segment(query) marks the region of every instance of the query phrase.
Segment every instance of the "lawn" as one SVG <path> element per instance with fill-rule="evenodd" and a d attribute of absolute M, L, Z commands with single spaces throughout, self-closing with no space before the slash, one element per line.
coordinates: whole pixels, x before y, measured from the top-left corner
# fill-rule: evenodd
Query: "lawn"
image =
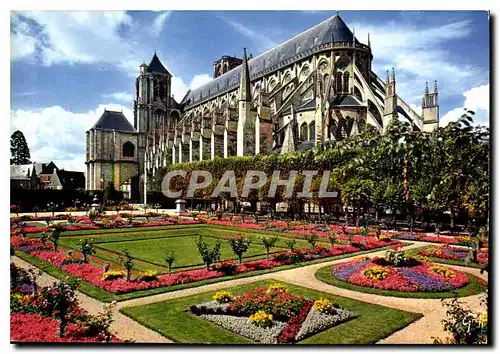
<path fill-rule="evenodd" d="M 126 241 L 122 242 L 99 243 L 98 247 L 118 253 L 123 249 L 127 248 L 135 258 L 154 264 L 165 266 L 167 265 L 163 259 L 165 250 L 172 250 L 176 253 L 177 258 L 174 264 L 174 268 L 180 268 L 196 266 L 203 266 L 203 262 L 197 250 L 196 243 L 198 236 L 193 235 L 191 236 L 166 237 L 149 240 Z M 221 241 L 221 260 L 234 259 L 234 254 L 228 242 L 215 237 L 210 237 L 204 236 L 203 238 L 206 243 L 212 247 L 216 244 L 217 240 Z M 265 248 L 260 244 L 252 244 L 244 255 L 244 259 L 259 256 L 258 258 L 265 257 Z"/>
<path fill-rule="evenodd" d="M 141 306 L 120 309 L 121 312 L 148 327 L 177 343 L 186 343 L 199 344 L 203 343 L 224 344 L 251 344 L 251 340 L 206 321 L 185 311 L 190 306 L 206 301 L 210 301 L 215 291 L 190 296 Z M 300 344 L 368 344 L 377 342 L 423 316 L 420 314 L 407 312 L 321 292 L 297 286 L 286 284 L 292 293 L 298 294 L 313 299 L 326 298 L 348 310 L 356 312 L 357 317 L 347 322 L 319 333 L 300 342 Z M 265 287 L 276 282 L 276 280 L 266 280 L 225 289 L 237 295 L 257 287 Z"/>
<path fill-rule="evenodd" d="M 128 249 L 134 258 L 141 261 L 135 264 L 135 270 L 142 271 L 153 268 L 161 273 L 166 273 L 164 255 L 165 250 L 173 250 L 177 256 L 172 269 L 203 268 L 203 263 L 197 251 L 196 242 L 199 236 L 203 236 L 204 240 L 212 247 L 217 240 L 221 240 L 221 260 L 236 259 L 229 244 L 224 238 L 235 235 L 237 231 L 219 228 L 203 226 L 194 227 L 190 225 L 186 228 L 174 226 L 158 230 L 145 230 L 137 231 L 121 230 L 121 233 L 109 232 L 115 230 L 91 230 L 104 232 L 83 235 L 80 231 L 77 238 L 76 235 L 62 237 L 60 241 L 61 245 L 75 250 L 79 249 L 78 243 L 81 238 L 90 238 L 94 239 L 97 250 L 96 256 L 106 261 L 116 264 L 119 253 L 124 249 Z M 244 255 L 244 260 L 254 260 L 266 258 L 266 251 L 259 238 L 261 236 L 270 236 L 265 234 L 247 233 L 243 235 L 251 240 L 250 247 Z M 287 249 L 286 241 L 292 237 L 284 237 L 279 239 L 275 247 L 271 249 L 271 254 Z M 294 246 L 298 248 L 311 246 L 299 238 Z"/>
<path fill-rule="evenodd" d="M 408 292 L 400 291 L 384 290 L 356 285 L 336 278 L 332 275 L 332 266 L 328 266 L 319 269 L 315 274 L 315 277 L 319 280 L 331 285 L 350 290 L 373 294 L 385 296 L 389 296 L 411 298 L 430 298 L 437 299 L 469 296 L 478 294 L 486 290 L 487 286 L 485 287 L 480 284 L 481 279 L 471 274 L 467 273 L 469 280 L 469 284 L 453 291 L 439 292 Z"/>

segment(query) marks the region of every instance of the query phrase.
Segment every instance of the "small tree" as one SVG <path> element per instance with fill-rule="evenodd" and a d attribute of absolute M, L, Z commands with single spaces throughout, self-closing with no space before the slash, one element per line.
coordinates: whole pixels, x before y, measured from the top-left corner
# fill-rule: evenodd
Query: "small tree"
<path fill-rule="evenodd" d="M 201 235 L 198 239 L 196 242 L 197 247 L 200 255 L 204 263 L 207 267 L 208 270 L 211 264 L 220 260 L 220 254 L 221 244 L 219 240 L 218 240 L 213 248 L 210 248 Z"/>
<path fill-rule="evenodd" d="M 83 259 L 84 263 L 88 263 L 88 261 L 87 257 L 96 253 L 96 251 L 94 247 L 94 240 L 92 239 L 80 239 L 78 243 L 79 247 L 80 245 L 80 250 L 83 256 Z"/>
<path fill-rule="evenodd" d="M 123 249 L 119 257 L 119 261 L 122 266 L 126 269 L 126 280 L 129 281 L 131 277 L 131 272 L 134 266 L 133 258 L 130 253 L 128 249 Z"/>
<path fill-rule="evenodd" d="M 264 246 L 266 250 L 266 257 L 269 258 L 270 250 L 271 248 L 275 247 L 276 244 L 278 240 L 278 237 L 276 236 L 272 236 L 268 237 L 260 237 L 261 241 Z"/>
<path fill-rule="evenodd" d="M 293 239 L 289 239 L 285 241 L 286 244 L 288 248 L 292 251 L 294 250 L 294 247 L 296 243 L 296 240 L 292 238 Z"/>
<path fill-rule="evenodd" d="M 52 226 L 52 230 L 50 235 L 49 238 L 51 242 L 52 242 L 54 247 L 54 251 L 56 251 L 57 253 L 58 247 L 58 241 L 61 235 L 61 232 L 64 231 L 64 225 L 61 223 L 57 223 Z"/>
<path fill-rule="evenodd" d="M 164 258 L 166 263 L 168 267 L 168 272 L 170 275 L 172 266 L 175 260 L 175 252 L 172 250 L 166 250 L 164 254 Z"/>
<path fill-rule="evenodd" d="M 228 240 L 230 244 L 234 254 L 236 255 L 240 264 L 242 263 L 242 259 L 243 255 L 248 249 L 251 243 L 251 242 L 248 238 L 244 237 L 242 233 L 238 233 L 238 234 L 231 237 Z"/>
<path fill-rule="evenodd" d="M 64 337 L 64 333 L 68 322 L 68 315 L 70 310 L 77 302 L 76 289 L 77 283 L 73 281 L 67 284 L 63 283 L 56 283 L 54 282 L 52 286 L 45 287 L 41 292 L 41 298 L 45 299 L 42 310 L 45 315 L 54 316 L 60 321 L 59 326 L 59 337 Z"/>
<path fill-rule="evenodd" d="M 311 234 L 305 236 L 306 241 L 310 244 L 312 248 L 315 248 L 317 241 L 318 243 L 319 238 L 317 234 L 313 231 L 311 231 Z"/>
<path fill-rule="evenodd" d="M 331 230 L 328 233 L 328 237 L 331 248 L 332 246 L 333 248 L 336 242 L 337 244 L 338 236 L 335 232 L 336 231 Z"/>

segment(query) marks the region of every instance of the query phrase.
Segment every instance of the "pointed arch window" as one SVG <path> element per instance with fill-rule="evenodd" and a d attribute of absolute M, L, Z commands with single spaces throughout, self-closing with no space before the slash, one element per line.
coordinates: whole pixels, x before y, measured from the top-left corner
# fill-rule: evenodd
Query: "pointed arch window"
<path fill-rule="evenodd" d="M 308 130 L 307 123 L 304 122 L 300 127 L 300 140 L 302 141 L 306 141 L 307 139 Z"/>
<path fill-rule="evenodd" d="M 335 83 L 336 93 L 338 93 L 342 92 L 342 73 L 337 73 L 335 77 Z"/>
<path fill-rule="evenodd" d="M 349 74 L 348 72 L 344 72 L 343 77 L 343 91 L 344 93 L 348 93 L 350 91 L 349 88 Z"/>
<path fill-rule="evenodd" d="M 315 122 L 311 122 L 309 125 L 309 140 L 315 140 Z"/>

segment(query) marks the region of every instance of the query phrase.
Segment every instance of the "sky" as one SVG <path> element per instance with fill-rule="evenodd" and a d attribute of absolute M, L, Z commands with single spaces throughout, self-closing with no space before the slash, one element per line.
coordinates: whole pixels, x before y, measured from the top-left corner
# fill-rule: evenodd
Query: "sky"
<path fill-rule="evenodd" d="M 143 62 L 149 63 L 155 51 L 164 65 L 173 74 L 172 91 L 176 100 L 180 101 L 188 89 L 195 88 L 212 79 L 212 63 L 223 55 L 242 56 L 243 46 L 255 56 L 273 47 L 334 15 L 333 11 L 54 11 L 11 11 L 11 133 L 18 129 L 24 133 L 31 152 L 32 161 L 43 162 L 54 161 L 59 167 L 69 170 L 85 171 L 85 133 L 100 116 L 105 108 L 120 111 L 132 122 L 135 79 L 139 72 L 139 65 Z M 386 71 L 394 66 L 396 74 L 396 92 L 417 111 L 421 113 L 421 102 L 426 80 L 433 89 L 434 79 L 438 81 L 441 126 L 459 118 L 465 108 L 475 111 L 475 124 L 489 126 L 489 19 L 486 11 L 341 11 L 340 15 L 361 43 L 366 43 L 369 32 L 374 59 L 372 69 L 383 79 Z"/>

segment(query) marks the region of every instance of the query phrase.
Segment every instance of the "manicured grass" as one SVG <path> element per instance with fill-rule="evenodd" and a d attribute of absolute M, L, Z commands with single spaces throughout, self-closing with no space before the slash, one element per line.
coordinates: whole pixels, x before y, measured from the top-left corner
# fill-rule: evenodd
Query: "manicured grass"
<path fill-rule="evenodd" d="M 183 284 L 166 287 L 162 287 L 146 290 L 138 291 L 122 294 L 112 294 L 81 280 L 79 290 L 84 293 L 102 302 L 121 301 L 137 298 L 189 288 L 230 280 L 244 278 L 296 268 L 303 266 L 331 261 L 355 256 L 382 250 L 386 249 L 393 246 L 386 246 L 388 247 L 379 248 L 375 250 L 368 250 L 347 254 L 287 265 L 270 269 L 256 271 L 217 278 L 210 279 L 197 282 Z M 63 281 L 70 279 L 78 279 L 65 271 L 22 251 L 16 250 L 15 255 L 32 264 L 47 273 Z M 410 243 L 404 244 L 409 245 Z"/>
<path fill-rule="evenodd" d="M 215 291 L 190 296 L 141 306 L 120 309 L 121 312 L 142 324 L 154 330 L 177 343 L 184 343 L 199 344 L 203 343 L 224 344 L 246 344 L 252 342 L 248 339 L 184 311 L 192 305 L 211 300 Z M 353 311 L 357 314 L 356 318 L 308 338 L 299 343 L 303 344 L 365 344 L 374 343 L 382 339 L 422 317 L 422 315 L 385 307 L 325 293 L 289 284 L 286 284 L 291 292 L 312 299 L 326 298 L 348 310 Z M 238 286 L 225 289 L 237 295 L 257 287 L 265 287 L 278 281 L 275 280 L 267 280 Z"/>
<path fill-rule="evenodd" d="M 190 227 L 186 228 L 178 227 L 170 229 L 156 230 L 145 230 L 119 233 L 109 233 L 88 235 L 84 237 L 94 239 L 97 250 L 97 257 L 110 262 L 116 263 L 119 252 L 125 248 L 129 250 L 134 258 L 148 264 L 135 264 L 134 270 L 143 271 L 149 269 L 155 269 L 161 273 L 167 269 L 158 269 L 157 266 L 163 267 L 167 266 L 163 259 L 165 250 L 173 250 L 176 254 L 176 259 L 173 266 L 174 269 L 190 269 L 203 267 L 203 263 L 198 253 L 195 242 L 201 234 L 207 243 L 213 246 L 219 238 L 221 242 L 221 260 L 236 259 L 228 242 L 225 238 L 235 234 L 234 230 L 206 227 Z M 242 234 L 251 240 L 250 248 L 244 255 L 244 260 L 255 260 L 265 258 L 265 249 L 259 237 L 265 235 L 246 232 Z M 78 241 L 85 236 L 81 235 L 80 237 L 68 236 L 61 238 L 60 244 L 66 247 L 79 250 Z M 278 252 L 287 248 L 285 241 L 290 238 L 280 238 L 270 253 Z M 310 245 L 299 238 L 295 243 L 295 248 L 306 247 Z"/>
<path fill-rule="evenodd" d="M 194 236 L 171 237 L 158 238 L 153 240 L 144 240 L 106 243 L 100 243 L 98 247 L 115 252 L 119 252 L 126 247 L 134 257 L 154 264 L 158 264 L 163 266 L 167 265 L 163 259 L 165 250 L 172 250 L 177 254 L 174 266 L 176 268 L 194 266 L 202 266 L 203 262 L 198 252 L 196 244 L 198 236 Z M 214 237 L 205 237 L 202 239 L 212 248 L 218 240 L 221 241 L 221 260 L 235 259 L 235 256 L 228 242 Z M 244 259 L 257 256 L 262 256 L 258 258 L 265 258 L 265 248 L 260 244 L 255 244 L 251 243 L 248 250 L 244 255 Z"/>
<path fill-rule="evenodd" d="M 331 272 L 333 266 L 328 266 L 320 269 L 315 273 L 315 277 L 320 280 L 331 285 L 355 291 L 385 296 L 401 297 L 408 298 L 444 298 L 461 297 L 475 295 L 483 292 L 486 288 L 480 285 L 478 281 L 482 279 L 467 273 L 469 280 L 469 284 L 453 291 L 439 292 L 408 292 L 384 290 L 360 286 L 352 284 L 348 282 L 342 281 L 334 277 Z"/>
<path fill-rule="evenodd" d="M 467 264 L 463 261 L 456 260 L 452 260 L 440 258 L 431 257 L 427 257 L 428 260 L 432 262 L 439 263 L 454 265 L 462 266 L 466 267 L 477 268 L 482 269 L 480 268 L 485 268 L 485 265 L 472 262 L 468 264 Z M 407 252 L 412 255 L 417 255 L 418 252 L 436 247 L 437 246 L 422 246 L 424 247 L 416 248 L 412 249 Z"/>

